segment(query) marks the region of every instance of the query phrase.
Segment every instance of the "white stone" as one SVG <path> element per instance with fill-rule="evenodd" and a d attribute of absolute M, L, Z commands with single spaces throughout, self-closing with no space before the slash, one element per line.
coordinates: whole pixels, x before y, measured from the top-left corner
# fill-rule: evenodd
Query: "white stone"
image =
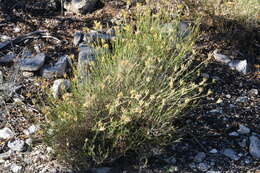
<path fill-rule="evenodd" d="M 5 139 L 9 139 L 13 137 L 15 135 L 14 132 L 13 132 L 8 128 L 4 127 L 6 128 L 0 129 L 0 138 Z"/>
<path fill-rule="evenodd" d="M 17 139 L 13 141 L 9 141 L 7 145 L 11 150 L 16 151 L 20 151 L 20 152 L 24 150 L 25 148 L 25 142 L 23 140 Z"/>
<path fill-rule="evenodd" d="M 228 64 L 231 69 L 236 70 L 241 73 L 245 74 L 249 71 L 248 70 L 247 60 L 233 60 L 228 63 Z"/>
<path fill-rule="evenodd" d="M 227 93 L 226 98 L 230 99 L 232 97 L 230 96 L 232 95 L 228 94 Z"/>
<path fill-rule="evenodd" d="M 228 64 L 231 60 L 228 56 L 218 53 L 218 52 L 217 48 L 213 53 L 213 55 L 216 61 L 226 64 Z"/>
<path fill-rule="evenodd" d="M 0 71 L 0 84 L 3 83 L 4 80 L 3 73 L 4 72 Z"/>
<path fill-rule="evenodd" d="M 52 91 L 52 93 L 54 98 L 58 98 L 61 94 L 61 92 L 64 92 L 70 88 L 70 81 L 65 79 L 59 79 L 55 80 L 53 85 L 51 89 Z"/>
<path fill-rule="evenodd" d="M 23 131 L 25 135 L 30 135 L 36 132 L 40 129 L 39 126 L 35 125 L 31 125 L 29 128 Z"/>
<path fill-rule="evenodd" d="M 197 169 L 198 169 L 203 172 L 205 172 L 210 169 L 210 165 L 209 165 L 206 163 L 200 163 L 197 165 Z"/>
<path fill-rule="evenodd" d="M 252 96 L 257 96 L 258 94 L 258 90 L 256 89 L 252 89 L 247 93 Z"/>
<path fill-rule="evenodd" d="M 250 129 L 249 128 L 245 126 L 240 124 L 239 127 L 239 129 L 237 131 L 238 133 L 243 135 L 244 134 L 249 134 L 250 133 Z"/>
<path fill-rule="evenodd" d="M 218 153 L 218 150 L 216 149 L 211 149 L 209 152 L 209 153 L 214 154 Z"/>
<path fill-rule="evenodd" d="M 95 10 L 97 2 L 99 1 L 97 0 L 72 0 L 70 1 L 65 1 L 64 6 L 65 9 L 69 12 L 70 12 L 78 14 L 84 14 L 92 12 Z"/>
<path fill-rule="evenodd" d="M 230 135 L 228 136 L 235 136 L 236 137 L 240 135 L 236 132 L 232 132 L 228 134 Z"/>
<path fill-rule="evenodd" d="M 32 140 L 33 139 L 29 138 L 25 140 L 25 143 L 30 146 L 32 144 Z"/>
<path fill-rule="evenodd" d="M 0 160 L 5 160 L 10 158 L 12 154 L 12 151 L 10 150 L 4 153 L 1 153 L 0 156 Z"/>
<path fill-rule="evenodd" d="M 250 142 L 249 151 L 252 156 L 258 159 L 260 159 L 260 139 L 258 137 L 254 136 L 250 136 L 249 138 Z"/>
<path fill-rule="evenodd" d="M 14 164 L 11 165 L 10 168 L 13 173 L 21 173 L 22 169 L 22 166 L 20 166 L 14 163 Z"/>

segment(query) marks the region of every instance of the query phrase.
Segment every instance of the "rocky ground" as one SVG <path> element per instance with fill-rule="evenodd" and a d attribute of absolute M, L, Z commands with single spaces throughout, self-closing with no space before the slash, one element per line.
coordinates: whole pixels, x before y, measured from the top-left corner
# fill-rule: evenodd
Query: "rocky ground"
<path fill-rule="evenodd" d="M 211 58 L 202 76 L 212 83 L 209 87 L 214 91 L 212 95 L 202 101 L 201 106 L 193 112 L 181 118 L 178 122 L 184 135 L 180 136 L 180 140 L 175 142 L 169 147 L 162 149 L 154 149 L 152 156 L 145 165 L 140 160 L 136 161 L 121 159 L 110 165 L 100 168 L 91 169 L 87 172 L 103 173 L 110 172 L 205 172 L 211 173 L 232 172 L 260 172 L 260 117 L 259 76 L 260 52 L 260 40 L 258 31 L 248 31 L 237 25 L 236 30 L 221 32 L 215 25 L 205 26 L 200 29 L 203 31 L 194 48 L 199 60 Z M 30 3 L 25 6 L 8 11 L 0 11 L 0 119 L 0 172 L 42 172 L 74 172 L 69 166 L 56 160 L 52 149 L 43 144 L 41 137 L 42 133 L 41 125 L 45 123 L 46 119 L 39 111 L 37 107 L 40 98 L 46 96 L 41 86 L 46 85 L 53 88 L 53 92 L 59 90 L 59 86 L 53 87 L 54 84 L 69 83 L 70 61 L 77 61 L 66 55 L 78 56 L 78 43 L 84 39 L 84 35 L 76 33 L 84 28 L 92 26 L 94 20 L 101 21 L 107 31 L 111 25 L 111 20 L 125 4 L 118 1 L 111 1 L 102 5 L 92 13 L 81 16 L 67 13 L 62 16 L 52 5 L 48 11 L 39 4 L 33 9 Z M 97 35 L 101 37 L 110 37 L 112 33 L 98 33 L 92 32 L 92 36 L 85 35 L 85 40 Z M 81 45 L 80 52 L 90 51 Z M 144 165 L 138 171 L 134 165 Z M 64 78 L 65 80 L 54 80 L 58 78 Z M 84 53 L 82 57 L 84 62 Z"/>

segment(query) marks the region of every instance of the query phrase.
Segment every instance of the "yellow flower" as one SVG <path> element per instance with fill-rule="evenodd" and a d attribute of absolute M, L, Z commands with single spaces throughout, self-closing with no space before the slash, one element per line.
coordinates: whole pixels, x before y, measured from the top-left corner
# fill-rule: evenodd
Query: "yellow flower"
<path fill-rule="evenodd" d="M 105 128 L 103 123 L 100 121 L 97 123 L 98 128 L 97 126 L 98 130 L 99 131 L 105 131 L 106 128 Z"/>
<path fill-rule="evenodd" d="M 150 98 L 152 100 L 154 100 L 156 98 L 155 95 L 151 95 Z"/>
<path fill-rule="evenodd" d="M 139 100 L 142 96 L 141 94 L 136 94 L 135 97 L 135 99 Z"/>
<path fill-rule="evenodd" d="M 121 98 L 123 97 L 123 93 L 121 91 L 119 94 L 118 92 L 118 97 Z"/>
<path fill-rule="evenodd" d="M 94 21 L 94 27 L 92 27 L 96 30 L 101 30 L 102 28 L 102 26 L 100 22 L 96 21 Z"/>
<path fill-rule="evenodd" d="M 105 48 L 109 48 L 109 45 L 108 44 L 104 44 L 103 47 Z"/>
<path fill-rule="evenodd" d="M 124 115 L 122 115 L 121 119 L 123 123 L 127 123 L 131 121 L 132 120 L 130 116 Z"/>
<path fill-rule="evenodd" d="M 123 28 L 127 31 L 125 32 L 130 32 L 128 33 L 132 32 L 132 29 L 130 25 L 127 25 Z"/>
<path fill-rule="evenodd" d="M 142 100 L 141 101 L 140 99 L 139 104 L 141 107 L 144 103 L 144 101 Z"/>
<path fill-rule="evenodd" d="M 134 112 L 136 113 L 140 113 L 140 115 L 143 111 L 141 107 L 136 107 L 138 108 L 135 108 Z"/>
<path fill-rule="evenodd" d="M 150 82 L 151 81 L 151 77 L 147 77 L 146 80 L 146 82 Z"/>

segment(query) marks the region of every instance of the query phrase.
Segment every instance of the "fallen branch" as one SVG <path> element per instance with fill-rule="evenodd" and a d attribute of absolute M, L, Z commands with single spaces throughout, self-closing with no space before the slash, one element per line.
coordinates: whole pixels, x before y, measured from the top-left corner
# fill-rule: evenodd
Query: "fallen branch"
<path fill-rule="evenodd" d="M 24 35 L 16 37 L 16 38 L 2 42 L 0 42 L 0 50 L 3 49 L 8 46 L 13 44 L 17 44 L 29 38 L 31 38 L 31 36 L 41 34 L 41 35 L 47 32 L 46 30 L 40 30 L 38 31 L 34 31 Z"/>

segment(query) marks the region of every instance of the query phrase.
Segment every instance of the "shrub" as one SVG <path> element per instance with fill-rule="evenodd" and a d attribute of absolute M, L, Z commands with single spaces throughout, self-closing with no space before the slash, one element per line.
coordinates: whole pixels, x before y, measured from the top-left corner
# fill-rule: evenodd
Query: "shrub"
<path fill-rule="evenodd" d="M 137 8 L 132 19 L 120 26 L 115 27 L 117 36 L 113 41 L 113 54 L 106 53 L 98 55 L 96 64 L 91 64 L 91 74 L 88 79 L 84 84 L 79 84 L 76 77 L 73 81 L 74 84 L 70 93 L 65 94 L 61 100 L 51 99 L 50 111 L 48 115 L 49 122 L 48 131 L 51 129 L 47 139 L 61 157 L 78 166 L 92 164 L 101 164 L 115 159 L 125 154 L 130 151 L 141 153 L 150 149 L 155 146 L 161 146 L 165 145 L 173 139 L 176 127 L 173 124 L 173 120 L 181 115 L 192 107 L 200 96 L 199 88 L 203 83 L 197 84 L 193 83 L 200 66 L 194 66 L 192 55 L 192 47 L 196 34 L 195 29 L 190 28 L 190 34 L 184 38 L 180 35 L 179 26 L 180 22 L 178 17 L 173 17 L 171 9 L 165 10 L 158 8 L 155 14 L 150 6 Z M 122 12 L 123 20 L 128 16 L 127 12 Z"/>

